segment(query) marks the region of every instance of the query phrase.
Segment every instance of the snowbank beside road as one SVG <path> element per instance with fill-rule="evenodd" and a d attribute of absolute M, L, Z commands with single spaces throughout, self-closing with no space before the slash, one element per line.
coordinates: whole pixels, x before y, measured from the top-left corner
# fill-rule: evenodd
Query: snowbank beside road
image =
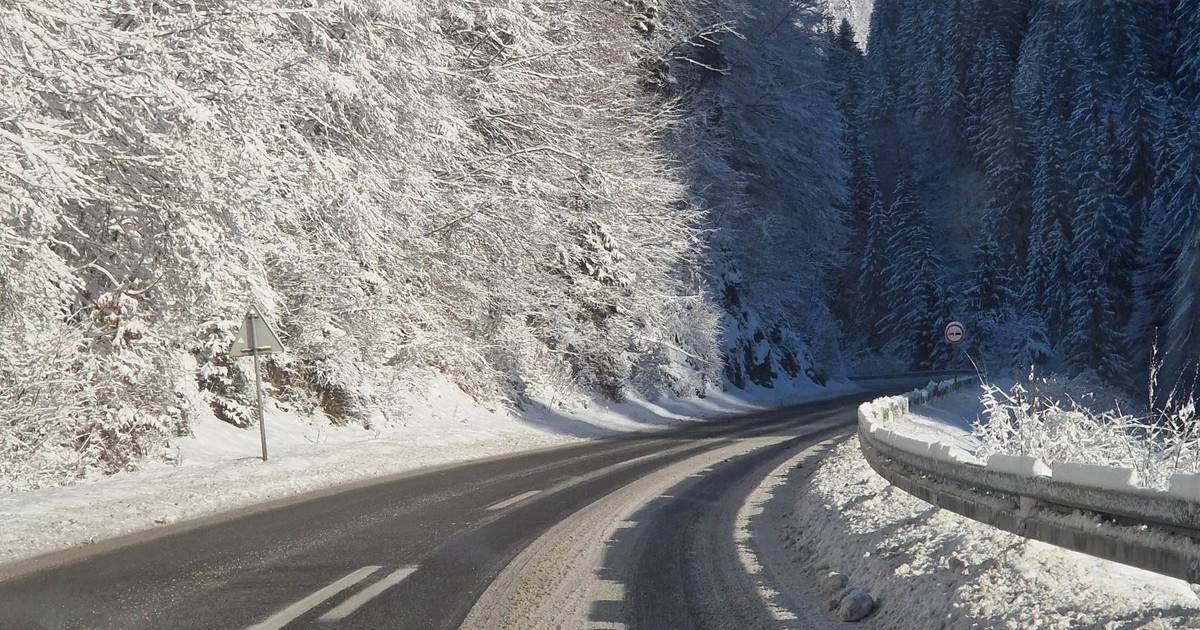
<path fill-rule="evenodd" d="M 893 628 L 1005 628 L 1140 627 L 1154 621 L 1158 627 L 1200 628 L 1200 599 L 1186 583 L 1022 538 L 934 507 L 899 490 L 875 474 L 862 457 L 857 440 L 850 439 L 834 447 L 805 481 L 794 486 L 799 494 L 791 520 L 783 524 L 785 538 L 793 541 L 792 559 L 808 567 L 810 576 L 830 569 L 849 576 L 849 584 L 866 589 L 879 601 L 878 624 Z"/>
<path fill-rule="evenodd" d="M 961 391 L 932 400 L 925 404 L 912 406 L 909 413 L 898 417 L 889 428 L 911 438 L 932 441 L 939 441 L 945 444 L 962 448 L 972 454 L 979 448 L 979 440 L 972 435 L 972 424 L 982 416 L 983 408 L 980 398 L 981 391 L 977 384 L 967 384 Z"/>
<path fill-rule="evenodd" d="M 0 565 L 51 552 L 347 483 L 358 482 L 420 468 L 550 446 L 622 432 L 653 429 L 688 420 L 752 411 L 797 401 L 845 393 L 858 389 L 848 384 L 824 388 L 813 385 L 715 393 L 703 399 L 678 399 L 656 403 L 634 400 L 623 403 L 596 403 L 567 412 L 534 402 L 521 413 L 481 406 L 455 386 L 443 381 L 429 388 L 422 404 L 408 410 L 405 423 L 381 424 L 374 430 L 334 426 L 321 419 L 304 418 L 269 400 L 267 420 L 269 462 L 260 461 L 258 429 L 239 430 L 207 413 L 195 424 L 194 435 L 174 441 L 174 463 L 149 465 L 138 471 L 97 478 L 70 486 L 0 495 Z"/>

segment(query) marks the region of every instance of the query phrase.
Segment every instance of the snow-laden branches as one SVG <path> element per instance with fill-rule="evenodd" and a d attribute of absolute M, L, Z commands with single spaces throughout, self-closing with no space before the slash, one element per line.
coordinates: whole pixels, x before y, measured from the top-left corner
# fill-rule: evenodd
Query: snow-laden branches
<path fill-rule="evenodd" d="M 646 50 L 625 8 L 547 0 L 293 2 L 278 0 L 220 3 L 35 1 L 0 5 L 0 402 L 0 460 L 8 487 L 42 484 L 66 472 L 126 467 L 190 421 L 175 397 L 181 380 L 199 383 L 219 417 L 244 424 L 245 373 L 224 354 L 246 301 L 258 301 L 279 324 L 291 353 L 270 365 L 272 393 L 344 420 L 366 420 L 372 407 L 393 401 L 396 382 L 415 370 L 439 370 L 477 394 L 494 397 L 563 385 L 621 396 L 626 388 L 694 390 L 711 383 L 719 369 L 717 307 L 703 289 L 703 208 L 688 200 L 686 177 L 661 144 L 681 111 L 645 90 L 635 60 Z M 182 371 L 181 352 L 199 362 L 194 373 Z"/>
<path fill-rule="evenodd" d="M 246 302 L 257 302 L 280 329 L 289 353 L 268 362 L 269 394 L 303 410 L 318 408 L 337 422 L 370 422 L 375 409 L 400 403 L 416 373 L 438 371 L 478 396 L 500 399 L 531 393 L 693 393 L 714 383 L 722 367 L 720 291 L 738 268 L 744 295 L 762 295 L 730 336 L 787 347 L 782 362 L 798 370 L 835 351 L 812 340 L 836 338 L 824 302 L 824 269 L 836 251 L 840 173 L 833 107 L 819 80 L 823 67 L 805 16 L 783 0 L 753 6 L 737 0 L 600 3 L 553 0 L 397 0 L 196 2 L 32 1 L 0 5 L 0 463 L 7 487 L 28 487 L 93 469 L 123 469 L 189 426 L 191 409 L 177 394 L 197 385 L 216 416 L 240 426 L 250 422 L 247 373 L 226 354 Z"/>
<path fill-rule="evenodd" d="M 1149 487 L 1166 488 L 1172 474 L 1177 472 L 1200 473 L 1200 435 L 1196 428 L 1194 404 L 1190 402 L 1159 418 L 1138 417 L 1115 411 L 1095 412 L 1072 401 L 1065 405 L 1052 397 L 1029 391 L 1018 382 L 1009 391 L 985 382 L 983 399 L 985 418 L 973 428 L 981 443 L 979 454 L 982 458 L 994 453 L 1011 453 L 1034 456 L 1048 463 L 1070 462 L 1135 468 L 1139 479 Z"/>

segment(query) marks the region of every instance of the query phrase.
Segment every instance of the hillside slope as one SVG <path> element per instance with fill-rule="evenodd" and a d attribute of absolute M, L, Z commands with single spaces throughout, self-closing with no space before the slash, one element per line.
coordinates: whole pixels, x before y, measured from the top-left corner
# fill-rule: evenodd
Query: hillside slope
<path fill-rule="evenodd" d="M 157 453 L 164 436 L 187 431 L 193 412 L 180 398 L 178 382 L 194 378 L 219 417 L 241 427 L 252 423 L 250 373 L 225 353 L 247 303 L 256 302 L 279 327 L 289 352 L 268 362 L 269 394 L 302 411 L 319 408 L 338 422 L 385 422 L 425 379 L 449 378 L 480 398 L 514 400 L 538 393 L 694 395 L 722 382 L 723 351 L 741 357 L 728 376 L 737 383 L 754 369 L 763 384 L 787 372 L 838 370 L 836 346 L 810 344 L 812 332 L 826 326 L 822 270 L 834 254 L 833 200 L 841 195 L 841 166 L 808 154 L 827 145 L 837 115 L 822 87 L 799 93 L 792 65 L 757 63 L 770 55 L 822 72 L 813 33 L 820 16 L 790 1 L 577 3 L 542 0 L 414 3 L 407 0 L 51 3 L 38 0 L 0 7 L 0 331 L 0 477 L 9 489 L 51 484 L 94 469 L 117 471 Z M 755 236 L 812 222 L 822 222 L 812 242 L 825 244 L 778 273 L 771 267 L 796 246 Z M 742 140 L 750 127 L 776 126 L 776 156 L 755 156 Z M 767 279 L 805 277 L 805 295 L 781 302 Z M 744 75 L 787 115 L 746 99 Z M 728 270 L 739 266 L 739 308 L 729 310 Z M 755 246 L 766 264 L 742 261 Z"/>

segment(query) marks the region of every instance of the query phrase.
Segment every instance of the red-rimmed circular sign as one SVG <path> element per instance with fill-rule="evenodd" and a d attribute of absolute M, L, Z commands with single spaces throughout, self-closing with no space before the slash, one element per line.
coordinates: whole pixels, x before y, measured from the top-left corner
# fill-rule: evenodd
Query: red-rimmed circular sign
<path fill-rule="evenodd" d="M 953 321 L 946 325 L 944 332 L 944 337 L 947 342 L 954 345 L 961 343 L 965 338 L 965 328 L 961 322 Z"/>

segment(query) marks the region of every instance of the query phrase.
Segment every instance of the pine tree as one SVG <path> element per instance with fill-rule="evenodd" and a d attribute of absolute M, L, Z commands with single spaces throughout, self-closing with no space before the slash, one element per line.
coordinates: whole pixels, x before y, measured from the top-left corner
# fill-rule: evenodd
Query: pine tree
<path fill-rule="evenodd" d="M 1062 168 L 1065 158 L 1062 126 L 1052 119 L 1045 122 L 1041 131 L 1032 192 L 1032 216 L 1029 254 L 1022 293 L 1026 306 L 1037 311 L 1051 341 L 1057 340 L 1067 320 L 1066 296 L 1069 292 L 1068 257 L 1072 231 L 1071 216 L 1072 203 L 1068 185 Z"/>
<path fill-rule="evenodd" d="M 1160 118 L 1164 109 L 1162 104 L 1156 101 L 1157 96 L 1151 81 L 1149 61 L 1142 50 L 1140 43 L 1135 38 L 1130 55 L 1132 59 L 1124 84 L 1125 88 L 1122 95 L 1119 137 L 1121 155 L 1120 190 L 1126 205 L 1131 210 L 1131 222 L 1135 237 L 1140 236 L 1142 227 L 1155 185 L 1155 151 L 1153 146 L 1162 122 Z"/>
<path fill-rule="evenodd" d="M 1179 259 L 1181 232 L 1172 226 L 1166 208 L 1166 194 L 1159 194 L 1149 206 L 1146 225 L 1138 250 L 1138 266 L 1134 276 L 1134 309 L 1128 326 L 1131 351 L 1131 363 L 1135 373 L 1146 373 L 1150 367 L 1152 347 L 1167 330 L 1174 270 Z"/>
<path fill-rule="evenodd" d="M 887 211 L 888 224 L 883 235 L 885 239 L 882 296 L 887 307 L 883 317 L 881 327 L 886 339 L 892 342 L 899 342 L 903 339 L 907 339 L 911 324 L 909 304 L 913 269 L 911 251 L 917 245 L 911 241 L 914 234 L 919 233 L 916 222 L 920 214 L 919 205 L 905 177 L 900 176 L 893 194 L 893 200 Z"/>
<path fill-rule="evenodd" d="M 1009 97 L 1015 67 L 997 33 L 994 31 L 979 41 L 973 58 L 966 135 L 981 170 L 985 168 L 984 163 L 991 148 L 986 142 L 997 137 L 997 131 L 994 127 L 1006 117 L 1001 111 Z"/>
<path fill-rule="evenodd" d="M 899 355 L 906 355 L 913 369 L 927 369 L 945 359 L 938 352 L 939 333 L 949 311 L 949 301 L 944 288 L 944 266 L 934 250 L 928 217 L 924 206 L 918 202 L 902 176 L 898 183 L 894 201 L 889 212 L 893 229 L 888 238 L 887 263 L 883 296 L 888 309 L 883 326 L 891 348 Z"/>
<path fill-rule="evenodd" d="M 831 34 L 828 63 L 835 96 L 842 117 L 841 146 L 844 162 L 849 166 L 849 176 L 846 182 L 846 198 L 838 202 L 846 234 L 844 249 L 848 260 L 858 260 L 866 244 L 870 209 L 873 198 L 878 194 L 878 186 L 873 163 L 864 143 L 864 132 L 860 107 L 863 78 L 863 56 L 854 38 L 853 30 L 848 20 L 843 19 L 838 29 Z M 858 301 L 855 291 L 859 278 L 858 264 L 846 264 L 831 273 L 835 289 L 831 305 L 834 316 L 840 321 L 858 325 L 863 322 L 855 315 Z"/>
<path fill-rule="evenodd" d="M 1102 155 L 1086 176 L 1081 191 L 1081 202 L 1076 223 L 1079 227 L 1071 263 L 1074 281 L 1070 305 L 1070 327 L 1065 340 L 1068 361 L 1075 371 L 1094 370 L 1105 379 L 1120 381 L 1128 376 L 1117 311 L 1119 294 L 1117 261 L 1128 237 L 1127 219 L 1128 211 L 1112 188 L 1116 175 L 1116 166 L 1111 155 Z"/>
<path fill-rule="evenodd" d="M 1200 29 L 1196 28 L 1200 21 L 1200 0 L 1179 0 L 1176 6 L 1171 38 L 1177 42 L 1175 53 L 1175 68 L 1176 90 L 1192 109 L 1200 100 Z"/>
<path fill-rule="evenodd" d="M 992 0 L 968 0 L 968 9 L 972 22 L 982 29 L 989 29 L 995 34 L 1010 56 L 1015 54 L 1024 31 L 1031 8 L 1031 0 L 1010 0 L 1003 2 Z"/>
<path fill-rule="evenodd" d="M 1030 256 L 1016 303 L 1016 319 L 1013 334 L 1013 346 L 1009 349 L 1013 362 L 1012 367 L 1020 374 L 1029 373 L 1044 365 L 1050 360 L 1052 353 L 1050 338 L 1050 329 L 1043 306 L 1052 288 L 1053 268 L 1050 257 L 1045 255 L 1051 249 L 1044 241 L 1042 231 L 1035 224 L 1030 241 Z"/>
<path fill-rule="evenodd" d="M 944 125 L 949 129 L 951 137 L 957 142 L 961 142 L 965 131 L 968 107 L 967 98 L 971 57 L 974 49 L 970 42 L 971 26 L 965 22 L 966 16 L 964 5 L 965 0 L 950 0 L 950 6 L 943 8 L 940 30 L 943 40 L 942 52 L 945 61 L 936 87 L 938 94 L 938 113 L 942 116 Z"/>
<path fill-rule="evenodd" d="M 873 213 L 880 194 L 879 185 L 871 158 L 862 142 L 862 133 L 848 129 L 846 141 L 850 143 L 848 161 L 850 168 L 850 176 L 846 182 L 847 198 L 840 205 L 846 230 L 845 252 L 847 261 L 860 261 L 870 245 L 870 233 Z M 861 275 L 860 264 L 846 264 L 832 274 L 837 290 L 832 303 L 835 317 L 840 321 L 861 324 L 865 323 L 858 315 L 860 298 L 857 290 Z"/>
<path fill-rule="evenodd" d="M 889 208 L 884 204 L 881 192 L 876 188 L 872 197 L 868 213 L 868 224 L 865 241 L 858 265 L 859 276 L 854 297 L 857 304 L 857 329 L 865 333 L 868 347 L 874 350 L 881 350 L 885 337 L 884 325 L 888 311 L 886 303 L 879 299 L 887 287 L 888 257 L 888 235 L 894 230 Z"/>
<path fill-rule="evenodd" d="M 939 12 L 942 8 L 939 3 L 921 4 L 920 9 L 917 49 L 914 61 L 915 65 L 912 111 L 915 120 L 924 123 L 937 122 L 940 128 L 942 121 L 936 119 L 938 114 L 942 109 L 940 77 L 948 73 L 946 50 L 943 33 L 940 28 Z"/>
<path fill-rule="evenodd" d="M 846 206 L 846 221 L 849 231 L 848 247 L 850 252 L 860 252 L 864 249 L 872 211 L 872 206 L 880 192 L 873 161 L 861 141 L 861 134 L 854 134 L 852 138 L 853 146 L 849 157 L 850 177 L 847 182 L 848 198 Z"/>
<path fill-rule="evenodd" d="M 1172 301 L 1165 346 L 1163 373 L 1169 380 L 1161 384 L 1169 395 L 1173 395 L 1178 400 L 1196 397 L 1200 371 L 1200 232 L 1195 231 L 1188 239 L 1187 245 L 1180 258 L 1176 279 L 1172 293 Z"/>
<path fill-rule="evenodd" d="M 897 33 L 896 41 L 900 64 L 899 69 L 898 82 L 895 89 L 897 111 L 907 119 L 915 119 L 922 81 L 929 73 L 925 70 L 927 63 L 923 50 L 930 34 L 925 23 L 922 3 L 904 2 L 901 7 L 900 18 L 900 27 Z"/>
<path fill-rule="evenodd" d="M 994 226 L 994 220 L 985 219 L 981 237 L 973 252 L 973 268 L 967 288 L 963 294 L 965 316 L 972 332 L 968 342 L 973 351 L 987 347 L 991 344 L 999 328 L 1008 318 L 1006 311 L 1012 306 L 1009 288 L 1012 282 L 1002 249 L 997 240 L 998 231 Z M 989 214 L 995 214 L 993 209 Z"/>
<path fill-rule="evenodd" d="M 985 135 L 980 138 L 980 149 L 984 156 L 983 163 L 990 200 L 991 218 L 1001 246 L 997 251 L 1003 265 L 1009 268 L 1019 268 L 1025 266 L 1031 211 L 1030 206 L 1031 162 L 1024 117 L 1010 96 L 1005 94 L 1004 100 L 992 108 L 991 112 L 995 117 L 986 127 Z"/>
<path fill-rule="evenodd" d="M 1110 208 L 1109 238 L 1110 246 L 1104 253 L 1109 266 L 1107 280 L 1115 300 L 1116 325 L 1123 330 L 1128 323 L 1132 310 L 1133 288 L 1133 274 L 1136 266 L 1137 246 L 1132 213 L 1122 197 L 1118 179 L 1119 169 L 1117 165 L 1122 158 L 1118 144 L 1114 121 L 1108 122 L 1104 136 L 1104 145 L 1107 149 L 1099 165 L 1105 181 L 1101 199 L 1084 195 L 1082 202 L 1084 206 L 1089 206 Z"/>
<path fill-rule="evenodd" d="M 1137 25 L 1131 5 L 1136 4 L 1122 0 L 1094 0 L 1077 4 L 1072 7 L 1072 18 L 1070 26 L 1078 52 L 1078 58 L 1082 65 L 1094 67 L 1102 78 L 1104 87 L 1117 87 L 1126 67 L 1136 34 Z"/>
<path fill-rule="evenodd" d="M 973 314 L 995 314 L 1010 302 L 1009 287 L 1012 280 L 1008 272 L 1008 268 L 1001 256 L 1001 248 L 996 239 L 997 230 L 989 225 L 990 221 L 985 221 L 982 238 L 973 252 L 974 268 L 970 284 L 964 293 L 965 307 Z"/>
<path fill-rule="evenodd" d="M 855 122 L 861 117 L 857 114 L 862 98 L 864 56 L 855 39 L 853 28 L 847 19 L 843 19 L 832 35 L 828 58 L 830 75 L 834 83 L 836 100 L 839 108 L 848 123 Z"/>
<path fill-rule="evenodd" d="M 1200 314 L 1195 312 L 1195 299 L 1200 287 L 1200 276 L 1195 275 L 1198 255 L 1195 239 L 1200 224 L 1200 146 L 1200 112 L 1184 116 L 1182 142 L 1174 143 L 1169 178 L 1165 185 L 1162 224 L 1157 231 L 1161 235 L 1158 244 L 1158 260 L 1169 260 L 1171 265 L 1165 278 L 1159 275 L 1157 281 L 1169 285 L 1169 299 L 1161 307 L 1168 313 L 1166 317 L 1163 374 L 1177 376 L 1194 371 L 1198 359 L 1197 346 L 1199 342 L 1192 319 Z"/>
<path fill-rule="evenodd" d="M 1195 236 L 1200 223 L 1200 140 L 1200 30 L 1200 0 L 1179 0 L 1174 5 L 1171 28 L 1166 38 L 1173 51 L 1170 67 L 1177 99 L 1173 99 L 1171 131 L 1159 145 L 1159 155 L 1165 157 L 1158 167 L 1158 183 L 1155 190 L 1155 201 L 1143 246 L 1138 280 L 1139 311 L 1133 323 L 1135 333 L 1143 338 L 1156 333 L 1163 342 L 1163 364 L 1160 372 L 1166 381 L 1159 390 L 1165 394 L 1174 391 L 1179 395 L 1195 396 L 1199 338 L 1194 323 L 1197 316 L 1196 295 L 1200 288 L 1200 276 L 1197 269 L 1200 259 Z"/>
<path fill-rule="evenodd" d="M 865 77 L 862 110 L 871 121 L 884 125 L 895 118 L 897 80 L 901 65 L 898 33 L 903 0 L 879 0 L 874 4 L 871 14 L 869 30 L 869 52 L 865 61 Z"/>

